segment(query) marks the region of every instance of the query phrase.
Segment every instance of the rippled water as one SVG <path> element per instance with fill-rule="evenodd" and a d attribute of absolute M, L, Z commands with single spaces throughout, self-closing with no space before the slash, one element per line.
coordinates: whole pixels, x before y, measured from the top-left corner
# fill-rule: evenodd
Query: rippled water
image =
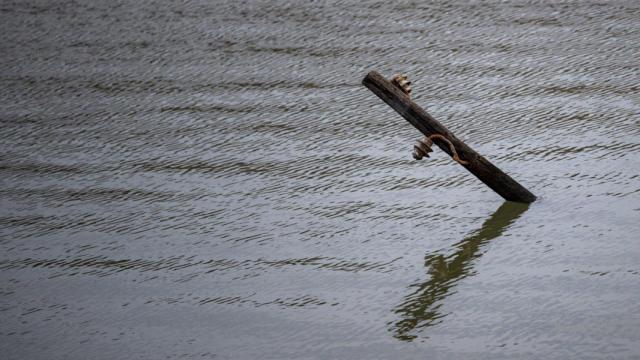
<path fill-rule="evenodd" d="M 2 359 L 125 359 L 204 358 L 227 359 L 541 359 L 640 358 L 640 66 L 640 3 L 635 1 L 581 2 L 522 1 L 504 2 L 339 1 L 335 2 L 227 1 L 29 1 L 1 1 L 0 80 L 0 352 Z M 370 69 L 389 75 L 402 70 L 414 81 L 413 99 L 479 152 L 540 197 L 530 206 L 506 202 L 439 150 L 427 162 L 411 160 L 411 145 L 421 134 L 359 83 Z"/>

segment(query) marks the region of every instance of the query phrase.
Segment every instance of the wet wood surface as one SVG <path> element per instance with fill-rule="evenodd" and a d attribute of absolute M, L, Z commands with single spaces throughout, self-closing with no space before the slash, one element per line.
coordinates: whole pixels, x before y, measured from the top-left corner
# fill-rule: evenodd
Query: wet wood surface
<path fill-rule="evenodd" d="M 417 129 L 426 136 L 437 134 L 443 135 L 455 148 L 460 158 L 468 164 L 460 164 L 490 188 L 507 200 L 525 203 L 530 203 L 536 200 L 536 196 L 516 181 L 459 139 L 443 125 L 412 101 L 410 97 L 377 72 L 371 70 L 361 82 L 375 94 L 395 110 Z M 436 138 L 434 142 L 440 149 L 451 156 L 453 154 L 447 142 Z"/>

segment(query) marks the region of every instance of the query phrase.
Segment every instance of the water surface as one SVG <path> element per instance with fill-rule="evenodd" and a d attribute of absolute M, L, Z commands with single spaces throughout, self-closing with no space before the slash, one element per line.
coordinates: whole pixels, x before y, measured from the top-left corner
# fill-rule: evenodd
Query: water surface
<path fill-rule="evenodd" d="M 462 359 L 627 359 L 640 357 L 640 87 L 640 4 L 636 2 L 450 1 L 431 3 L 416 1 L 183 1 L 28 1 L 3 1 L 0 6 L 0 350 L 3 359 Z M 405 71 L 414 82 L 413 99 L 462 139 L 540 197 L 529 206 L 506 202 L 437 149 L 430 160 L 415 162 L 409 153 L 420 133 L 359 83 L 370 69 L 388 75 Z"/>

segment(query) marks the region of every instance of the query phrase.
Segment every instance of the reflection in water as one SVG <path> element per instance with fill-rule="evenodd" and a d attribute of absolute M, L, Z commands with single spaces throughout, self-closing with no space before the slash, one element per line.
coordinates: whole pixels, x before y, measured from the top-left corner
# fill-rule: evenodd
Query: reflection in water
<path fill-rule="evenodd" d="M 438 311 L 442 303 L 437 303 L 449 295 L 449 290 L 460 280 L 472 274 L 471 269 L 471 261 L 481 256 L 478 252 L 481 245 L 501 235 L 504 230 L 522 214 L 527 210 L 528 204 L 505 202 L 497 210 L 482 226 L 479 230 L 455 245 L 456 252 L 450 255 L 434 254 L 428 254 L 425 258 L 425 266 L 429 269 L 430 279 L 423 283 L 413 284 L 418 287 L 413 293 L 406 297 L 404 302 L 398 306 L 395 310 L 403 319 L 393 324 L 391 328 L 395 338 L 405 341 L 411 341 L 417 337 L 409 333 L 417 328 L 426 327 L 437 324 L 444 315 Z"/>

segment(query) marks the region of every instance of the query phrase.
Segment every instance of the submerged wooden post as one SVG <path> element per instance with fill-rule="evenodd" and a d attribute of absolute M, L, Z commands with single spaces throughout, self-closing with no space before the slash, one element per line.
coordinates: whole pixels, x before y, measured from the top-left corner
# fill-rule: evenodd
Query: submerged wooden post
<path fill-rule="evenodd" d="M 512 178 L 453 135 L 449 130 L 411 100 L 409 96 L 377 72 L 372 71 L 367 74 L 362 83 L 401 115 L 410 123 L 426 136 L 441 135 L 449 141 L 456 151 L 461 160 L 460 164 L 493 190 L 507 200 L 525 203 L 530 203 L 536 200 L 536 196 L 534 195 Z M 433 141 L 439 148 L 451 156 L 455 156 L 446 140 L 435 137 Z"/>

